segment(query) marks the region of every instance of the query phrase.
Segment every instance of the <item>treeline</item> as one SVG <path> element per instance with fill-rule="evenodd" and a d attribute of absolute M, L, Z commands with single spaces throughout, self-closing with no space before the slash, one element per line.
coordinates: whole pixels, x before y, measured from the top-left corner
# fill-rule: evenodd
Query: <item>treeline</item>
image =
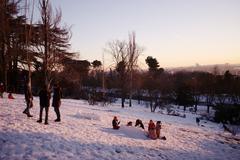
<path fill-rule="evenodd" d="M 122 74 L 122 70 L 118 68 L 120 61 L 114 69 L 104 73 L 100 70 L 91 70 L 83 83 L 87 88 L 85 88 L 85 93 L 94 92 L 101 96 L 99 93 L 103 93 L 108 96 L 117 97 L 122 99 L 122 107 L 124 107 L 125 99 L 129 100 L 132 98 L 136 100 L 140 103 L 140 101 L 148 102 L 151 110 L 153 113 L 158 107 L 161 108 L 170 106 L 174 104 L 182 106 L 185 111 L 187 107 L 191 107 L 193 112 L 197 112 L 199 105 L 207 107 L 207 112 L 209 113 L 211 107 L 215 110 L 215 120 L 218 122 L 229 122 L 235 124 L 240 124 L 240 76 L 234 75 L 227 71 L 222 75 L 216 73 L 216 68 L 213 68 L 213 73 L 203 72 L 186 72 L 184 71 L 173 73 L 168 72 L 159 66 L 158 60 L 150 56 L 145 59 L 149 71 L 142 71 L 139 69 L 134 69 L 131 73 L 127 71 L 123 77 Z M 103 81 L 102 77 L 104 77 L 106 91 L 101 90 Z M 130 101 L 129 102 L 129 106 L 131 106 Z M 131 80 L 131 74 L 133 75 Z"/>

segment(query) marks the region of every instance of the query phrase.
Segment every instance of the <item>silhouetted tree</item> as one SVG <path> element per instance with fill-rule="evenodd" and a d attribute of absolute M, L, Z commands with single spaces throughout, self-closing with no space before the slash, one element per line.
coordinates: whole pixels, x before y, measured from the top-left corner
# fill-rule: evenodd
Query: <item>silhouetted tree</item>
<path fill-rule="evenodd" d="M 60 26 L 61 19 L 62 15 L 60 10 L 56 10 L 56 14 L 53 13 L 49 0 L 40 0 L 41 21 L 39 25 L 38 24 L 39 32 L 39 37 L 38 41 L 35 41 L 38 43 L 38 47 L 36 48 L 40 49 L 39 54 L 39 58 L 43 59 L 42 60 L 42 70 L 44 74 L 44 77 L 45 85 L 49 87 L 50 83 L 52 80 L 52 71 L 57 70 L 58 70 L 60 63 L 64 57 L 70 57 L 73 55 L 66 51 L 68 50 L 69 44 L 69 40 L 70 38 L 69 31 L 70 30 L 65 27 Z"/>
<path fill-rule="evenodd" d="M 97 68 L 101 66 L 102 65 L 101 61 L 95 60 L 91 63 L 93 67 L 93 68 Z"/>
<path fill-rule="evenodd" d="M 124 109 L 124 104 L 127 94 L 128 90 L 130 94 L 129 100 L 130 99 L 131 99 L 132 91 L 133 68 L 137 67 L 137 61 L 139 56 L 142 51 L 143 50 L 139 47 L 138 47 L 135 41 L 135 35 L 134 33 L 131 35 L 129 35 L 129 44 L 124 41 L 120 41 L 118 40 L 108 43 L 106 51 L 112 55 L 115 66 L 115 68 L 119 76 L 119 86 L 121 90 L 122 109 L 123 107 Z M 131 100 L 130 101 L 129 105 L 131 106 Z M 131 83 L 127 83 L 128 80 Z"/>
<path fill-rule="evenodd" d="M 13 54 L 20 48 L 16 46 L 17 42 L 21 39 L 16 39 L 19 38 L 19 30 L 17 30 L 25 21 L 24 22 L 24 17 L 19 15 L 19 5 L 20 1 L 2 0 L 0 0 L 0 65 L 0 70 L 1 78 L 0 80 L 4 82 L 6 90 L 8 87 L 9 78 L 13 78 L 13 71 L 12 73 L 13 65 L 13 59 L 16 59 L 16 55 Z M 14 60 L 14 67 L 16 67 L 16 60 Z M 9 72 L 9 69 L 11 69 L 11 72 Z"/>

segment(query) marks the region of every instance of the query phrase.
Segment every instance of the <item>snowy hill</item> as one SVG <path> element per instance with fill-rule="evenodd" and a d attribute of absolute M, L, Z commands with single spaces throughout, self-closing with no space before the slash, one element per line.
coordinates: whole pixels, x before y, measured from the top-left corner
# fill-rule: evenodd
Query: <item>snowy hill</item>
<path fill-rule="evenodd" d="M 114 104 L 106 107 L 98 106 L 89 106 L 86 101 L 76 100 L 64 99 L 61 106 L 62 122 L 58 123 L 54 122 L 55 114 L 51 106 L 49 113 L 49 125 L 40 124 L 36 122 L 39 114 L 39 105 L 38 98 L 34 98 L 34 107 L 30 112 L 35 116 L 29 119 L 21 112 L 25 109 L 24 95 L 14 95 L 17 99 L 11 100 L 4 98 L 0 100 L 0 160 L 46 160 L 50 159 L 65 160 L 74 159 L 89 160 L 99 159 L 114 160 L 132 160 L 136 159 L 147 160 L 168 160 L 197 159 L 204 160 L 208 159 L 229 160 L 237 160 L 240 156 L 240 138 L 223 132 L 219 125 L 209 122 L 205 122 L 203 127 L 198 127 L 195 122 L 196 115 L 190 113 L 186 114 L 186 118 L 176 117 L 154 113 L 150 113 L 150 110 L 141 106 L 135 105 L 131 108 L 122 109 L 119 104 Z M 149 139 L 145 136 L 146 132 L 139 128 L 125 126 L 129 120 L 134 122 L 138 118 L 143 121 L 146 129 L 149 119 L 161 120 L 164 128 L 160 131 L 162 136 L 166 136 L 167 140 L 153 140 Z M 111 126 L 112 117 L 116 115 L 121 122 L 121 126 L 120 130 L 113 130 Z"/>

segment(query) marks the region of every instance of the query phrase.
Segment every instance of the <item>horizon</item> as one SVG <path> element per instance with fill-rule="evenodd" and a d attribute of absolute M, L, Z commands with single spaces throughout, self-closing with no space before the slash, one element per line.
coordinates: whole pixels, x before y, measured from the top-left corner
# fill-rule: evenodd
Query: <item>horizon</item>
<path fill-rule="evenodd" d="M 102 61 L 103 53 L 103 49 L 109 41 L 118 39 L 121 40 L 128 40 L 128 34 L 132 31 L 136 31 L 136 42 L 145 49 L 139 60 L 139 67 L 146 68 L 145 60 L 147 56 L 151 56 L 157 59 L 161 67 L 166 68 L 192 66 L 196 64 L 204 65 L 225 64 L 240 64 L 240 29 L 240 1 L 234 0 L 228 1 L 222 0 L 204 1 L 195 1 L 185 0 L 180 2 L 175 0 L 169 1 L 154 1 L 138 0 L 128 1 L 124 0 L 120 2 L 119 1 L 103 0 L 100 2 L 95 0 L 85 1 L 78 1 L 73 3 L 65 0 L 60 1 L 52 0 L 53 8 L 61 8 L 62 12 L 62 23 L 72 27 L 71 51 L 80 52 L 79 59 L 86 59 L 92 61 L 96 59 Z M 112 59 L 110 55 L 104 54 L 106 67 L 111 66 Z"/>

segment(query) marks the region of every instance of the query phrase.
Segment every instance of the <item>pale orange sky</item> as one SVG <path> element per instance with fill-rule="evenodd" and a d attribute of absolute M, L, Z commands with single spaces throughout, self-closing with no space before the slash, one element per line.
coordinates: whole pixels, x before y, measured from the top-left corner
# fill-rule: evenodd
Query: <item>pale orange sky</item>
<path fill-rule="evenodd" d="M 63 18 L 63 22 L 72 26 L 72 50 L 80 52 L 80 58 L 92 61 L 96 59 L 102 60 L 103 49 L 108 41 L 116 39 L 128 39 L 128 33 L 132 31 L 136 31 L 136 37 L 137 43 L 145 48 L 140 62 L 141 66 L 146 66 L 144 60 L 148 56 L 156 57 L 162 67 L 167 67 L 190 66 L 197 63 L 201 65 L 210 64 L 221 64 L 228 63 L 233 64 L 240 63 L 240 0 L 130 0 L 123 0 L 119 1 L 111 0 L 52 0 L 53 6 L 62 8 Z M 106 66 L 111 65 L 111 60 L 110 55 L 105 55 Z"/>

